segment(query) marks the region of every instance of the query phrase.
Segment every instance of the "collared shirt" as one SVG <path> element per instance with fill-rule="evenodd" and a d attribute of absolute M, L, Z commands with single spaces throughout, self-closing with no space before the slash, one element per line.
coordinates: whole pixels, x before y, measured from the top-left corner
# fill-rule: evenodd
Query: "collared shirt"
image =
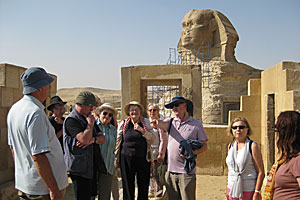
<path fill-rule="evenodd" d="M 109 124 L 106 127 L 102 125 L 99 119 L 99 117 L 96 121 L 97 124 L 101 132 L 102 132 L 106 139 L 106 141 L 105 143 L 100 145 L 101 151 L 106 167 L 108 173 L 112 175 L 113 175 L 114 171 L 115 150 L 116 145 L 116 141 L 117 133 L 116 129 L 113 125 Z"/>
<path fill-rule="evenodd" d="M 8 114 L 7 120 L 8 130 L 8 144 L 12 146 L 14 150 L 15 164 L 15 188 L 27 194 L 36 195 L 40 195 L 49 194 L 49 190 L 43 181 L 38 172 L 34 163 L 32 156 L 45 152 L 48 159 L 54 176 L 60 190 L 66 188 L 68 184 L 67 174 L 65 162 L 64 162 L 62 149 L 56 136 L 55 131 L 48 119 L 44 111 L 44 107 L 42 103 L 34 97 L 29 95 L 24 95 L 24 97 L 12 106 Z"/>
<path fill-rule="evenodd" d="M 191 117 L 189 117 L 186 121 L 182 122 L 179 121 L 178 118 L 174 118 L 170 131 L 168 139 L 168 171 L 176 173 L 182 173 L 186 174 L 186 171 L 184 169 L 184 159 L 179 156 L 179 149 L 180 141 L 189 139 L 192 140 L 197 140 L 201 141 L 202 140 L 207 141 L 208 139 L 203 127 L 203 126 L 200 121 L 195 119 Z M 190 174 L 194 174 L 196 173 L 196 169 L 195 167 Z M 163 120 L 166 122 L 170 123 L 170 118 Z"/>

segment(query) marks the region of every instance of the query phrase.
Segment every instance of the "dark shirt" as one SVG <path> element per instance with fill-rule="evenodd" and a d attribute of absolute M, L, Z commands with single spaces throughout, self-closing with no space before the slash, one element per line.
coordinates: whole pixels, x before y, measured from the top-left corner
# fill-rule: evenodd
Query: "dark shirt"
<path fill-rule="evenodd" d="M 51 123 L 55 130 L 56 135 L 58 132 L 62 130 L 63 126 L 63 124 L 58 124 L 55 120 L 54 121 L 55 117 L 51 116 L 49 118 L 50 123 Z M 62 134 L 58 139 L 61 145 L 63 151 L 64 153 L 63 144 L 63 139 Z M 62 118 L 63 122 L 65 119 L 63 116 Z"/>
<path fill-rule="evenodd" d="M 134 157 L 144 157 L 146 156 L 147 148 L 147 142 L 145 138 L 146 137 L 143 137 L 141 132 L 137 131 L 134 130 L 134 125 L 130 122 L 128 125 L 128 126 L 123 137 L 124 137 L 123 143 L 122 146 L 121 154 Z M 144 126 L 140 123 L 138 124 L 142 127 Z"/>
<path fill-rule="evenodd" d="M 66 132 L 69 136 L 74 137 L 79 133 L 84 131 L 87 128 L 82 126 L 76 119 L 72 118 L 68 118 L 65 123 L 66 131 Z M 103 168 L 104 163 L 100 150 L 100 148 L 98 144 L 92 144 L 93 146 L 94 152 L 93 156 L 94 164 L 95 169 L 101 171 L 105 171 L 106 173 L 106 169 Z M 95 121 L 94 128 L 94 129 L 93 133 L 97 132 L 95 133 L 101 132 Z M 94 134 L 93 136 L 95 136 Z"/>

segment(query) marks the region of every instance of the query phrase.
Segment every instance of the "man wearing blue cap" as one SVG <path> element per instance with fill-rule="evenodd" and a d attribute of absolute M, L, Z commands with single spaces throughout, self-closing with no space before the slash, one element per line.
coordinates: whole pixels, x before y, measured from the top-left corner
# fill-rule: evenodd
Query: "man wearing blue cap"
<path fill-rule="evenodd" d="M 151 125 L 155 128 L 160 128 L 169 133 L 167 151 L 168 149 L 168 169 L 165 178 L 165 183 L 169 199 L 176 200 L 195 200 L 196 178 L 196 164 L 195 160 L 197 155 L 207 150 L 207 136 L 200 121 L 195 119 L 191 116 L 193 112 L 193 105 L 191 101 L 179 96 L 173 97 L 170 103 L 165 105 L 166 108 L 171 109 L 175 115 L 175 118 L 170 118 L 163 121 L 159 120 L 155 120 L 151 121 Z"/>
<path fill-rule="evenodd" d="M 43 104 L 49 95 L 50 84 L 54 79 L 48 75 L 46 71 L 42 68 L 37 67 L 33 67 L 28 69 L 20 76 L 23 84 L 23 97 L 11 107 L 7 117 L 8 135 L 8 142 L 14 159 L 15 167 L 15 185 L 20 199 L 49 199 L 62 200 L 63 195 L 68 184 L 66 166 L 63 157 L 63 152 L 54 130 L 44 111 L 45 108 Z"/>

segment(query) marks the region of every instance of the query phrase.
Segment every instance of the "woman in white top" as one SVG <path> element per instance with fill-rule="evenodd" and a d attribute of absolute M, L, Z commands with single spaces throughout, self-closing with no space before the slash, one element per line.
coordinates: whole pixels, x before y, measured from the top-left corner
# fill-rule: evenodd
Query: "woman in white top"
<path fill-rule="evenodd" d="M 257 200 L 261 199 L 260 191 L 264 177 L 264 169 L 261 152 L 257 143 L 250 140 L 249 135 L 251 134 L 251 130 L 248 121 L 243 117 L 238 117 L 233 120 L 230 124 L 228 131 L 233 137 L 233 142 L 228 145 L 228 155 L 226 159 L 226 163 L 228 167 L 227 199 L 232 200 Z"/>

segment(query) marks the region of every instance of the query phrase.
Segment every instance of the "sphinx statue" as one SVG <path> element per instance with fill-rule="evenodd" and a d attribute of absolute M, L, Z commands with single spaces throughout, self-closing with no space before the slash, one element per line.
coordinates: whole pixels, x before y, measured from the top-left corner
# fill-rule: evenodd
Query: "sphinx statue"
<path fill-rule="evenodd" d="M 196 64 L 197 62 L 208 61 L 213 60 L 218 61 L 237 62 L 235 56 L 235 50 L 236 44 L 239 39 L 239 37 L 235 29 L 231 23 L 226 16 L 219 12 L 215 10 L 205 9 L 201 9 L 197 10 L 193 9 L 185 15 L 182 24 L 182 30 L 180 39 L 177 46 L 177 50 L 182 60 L 182 64 Z"/>

